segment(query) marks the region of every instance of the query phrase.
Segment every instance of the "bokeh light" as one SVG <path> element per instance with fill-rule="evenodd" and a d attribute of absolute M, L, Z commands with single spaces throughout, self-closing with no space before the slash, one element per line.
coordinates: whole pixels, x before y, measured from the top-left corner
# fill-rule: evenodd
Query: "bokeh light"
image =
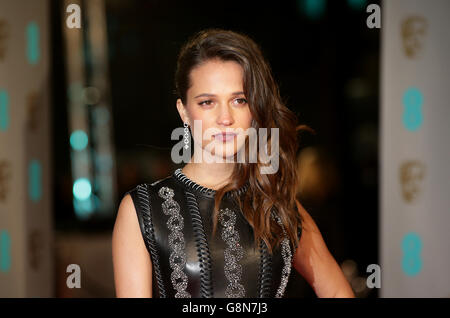
<path fill-rule="evenodd" d="M 70 143 L 73 149 L 80 151 L 81 150 L 85 149 L 88 143 L 88 137 L 86 133 L 84 131 L 80 130 L 73 131 L 70 137 Z"/>
<path fill-rule="evenodd" d="M 84 178 L 80 178 L 74 182 L 73 189 L 73 194 L 76 199 L 82 201 L 87 199 L 91 196 L 92 190 L 91 182 L 88 179 Z"/>

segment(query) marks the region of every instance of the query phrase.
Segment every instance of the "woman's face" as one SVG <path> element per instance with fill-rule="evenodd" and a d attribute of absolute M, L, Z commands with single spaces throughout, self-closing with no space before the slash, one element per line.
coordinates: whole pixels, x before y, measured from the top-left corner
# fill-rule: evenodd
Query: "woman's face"
<path fill-rule="evenodd" d="M 190 74 L 191 86 L 187 92 L 187 105 L 183 105 L 180 99 L 177 100 L 177 108 L 183 121 L 189 124 L 192 131 L 195 144 L 217 158 L 229 158 L 238 152 L 245 145 L 245 131 L 251 126 L 252 118 L 246 97 L 243 92 L 243 71 L 241 66 L 233 61 L 223 61 L 215 59 L 208 61 L 193 69 Z M 195 121 L 201 121 L 201 134 L 195 131 Z M 223 132 L 234 132 L 238 135 L 232 136 L 214 135 Z M 202 140 L 198 140 L 198 136 L 202 136 Z"/>

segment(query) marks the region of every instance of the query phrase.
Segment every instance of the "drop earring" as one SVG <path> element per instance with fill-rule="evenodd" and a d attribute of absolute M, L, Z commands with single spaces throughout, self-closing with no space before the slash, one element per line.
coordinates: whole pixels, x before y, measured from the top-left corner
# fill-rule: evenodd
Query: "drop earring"
<path fill-rule="evenodd" d="M 189 130 L 188 126 L 189 127 L 187 122 L 184 122 L 184 144 L 185 142 L 184 148 L 187 149 L 189 148 L 189 143 L 190 137 Z"/>

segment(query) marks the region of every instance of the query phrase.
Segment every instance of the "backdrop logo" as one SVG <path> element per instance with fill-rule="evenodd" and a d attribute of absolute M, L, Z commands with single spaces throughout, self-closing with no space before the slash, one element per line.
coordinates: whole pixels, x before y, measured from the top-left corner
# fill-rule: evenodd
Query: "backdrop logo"
<path fill-rule="evenodd" d="M 405 55 L 409 58 L 416 58 L 420 56 L 422 52 L 424 47 L 428 24 L 425 18 L 421 16 L 411 16 L 403 20 L 401 24 L 401 34 L 403 45 Z"/>
<path fill-rule="evenodd" d="M 8 38 L 8 23 L 4 20 L 0 19 L 0 62 L 4 60 L 6 55 L 7 47 L 6 42 Z"/>
<path fill-rule="evenodd" d="M 411 232 L 405 235 L 402 240 L 401 245 L 403 256 L 401 265 L 403 270 L 406 275 L 411 276 L 415 276 L 421 271 L 423 263 L 422 258 L 421 260 L 422 241 L 420 237 L 417 233 Z"/>
<path fill-rule="evenodd" d="M 10 164 L 8 161 L 4 160 L 0 160 L 0 202 L 6 202 L 7 200 L 9 189 L 9 184 L 11 176 L 11 169 Z"/>
<path fill-rule="evenodd" d="M 27 124 L 28 131 L 29 130 L 33 132 L 36 132 L 39 124 L 39 117 L 41 105 L 40 95 L 36 92 L 31 92 L 27 94 L 26 101 Z"/>
<path fill-rule="evenodd" d="M 29 162 L 28 167 L 28 194 L 30 199 L 34 202 L 39 202 L 42 197 L 42 183 L 43 185 L 42 177 L 43 173 L 42 172 L 42 166 L 40 160 L 34 159 Z"/>
<path fill-rule="evenodd" d="M 36 22 L 32 21 L 27 25 L 26 30 L 27 47 L 26 48 L 27 59 L 30 64 L 32 65 L 36 65 L 39 61 L 41 56 L 40 39 L 40 30 L 39 26 Z"/>
<path fill-rule="evenodd" d="M 29 261 L 29 263 L 31 268 L 36 271 L 39 269 L 42 259 L 42 253 L 44 245 L 42 233 L 38 230 L 32 230 L 28 237 Z"/>
<path fill-rule="evenodd" d="M 402 193 L 402 197 L 406 202 L 411 203 L 415 202 L 418 198 L 421 192 L 421 185 L 425 176 L 425 166 L 420 161 L 414 160 L 403 162 L 400 166 L 400 181 Z"/>
<path fill-rule="evenodd" d="M 9 232 L 6 230 L 0 230 L 0 272 L 4 272 L 5 273 L 10 271 L 11 267 L 11 238 Z"/>
<path fill-rule="evenodd" d="M 7 91 L 3 89 L 0 89 L 0 132 L 5 131 L 9 128 L 10 121 L 9 100 L 9 95 Z"/>
<path fill-rule="evenodd" d="M 423 95 L 420 90 L 414 87 L 411 87 L 404 92 L 403 99 L 403 111 L 402 120 L 405 128 L 410 131 L 417 131 L 421 126 L 423 122 L 423 115 L 422 108 L 424 101 Z"/>

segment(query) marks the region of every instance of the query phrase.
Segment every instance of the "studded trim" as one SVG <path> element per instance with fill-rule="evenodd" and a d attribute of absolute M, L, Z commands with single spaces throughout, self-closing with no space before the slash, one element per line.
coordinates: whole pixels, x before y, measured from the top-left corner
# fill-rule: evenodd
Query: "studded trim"
<path fill-rule="evenodd" d="M 176 180 L 177 180 L 189 188 L 193 191 L 210 197 L 214 197 L 216 190 L 211 189 L 198 184 L 197 183 L 190 179 L 183 173 L 181 168 L 179 168 L 175 170 L 173 174 Z M 243 185 L 240 189 L 231 191 L 225 193 L 226 196 L 230 196 L 234 193 L 239 196 L 247 190 L 249 186 L 248 181 L 247 183 Z"/>
<path fill-rule="evenodd" d="M 266 298 L 270 297 L 270 289 L 272 282 L 272 258 L 268 251 L 268 249 L 264 241 L 262 239 L 260 242 L 260 268 L 258 280 L 259 282 L 259 298 Z"/>
<path fill-rule="evenodd" d="M 203 224 L 198 205 L 196 198 L 194 194 L 186 190 L 187 205 L 191 215 L 195 242 L 197 247 L 197 252 L 200 264 L 200 283 L 201 297 L 206 298 L 213 298 L 213 287 L 211 275 L 212 268 L 210 251 L 208 246 L 207 239 L 204 229 Z"/>
<path fill-rule="evenodd" d="M 225 292 L 226 298 L 243 298 L 245 295 L 245 291 L 244 287 L 240 282 L 242 275 L 242 266 L 239 262 L 242 258 L 244 254 L 243 248 L 240 244 L 240 239 L 238 231 L 234 227 L 236 220 L 236 214 L 228 208 L 220 210 L 219 220 L 223 227 L 222 230 L 222 238 L 228 247 L 224 250 L 225 264 L 224 268 L 225 276 L 229 282 Z M 226 216 L 229 219 L 225 219 Z"/>
<path fill-rule="evenodd" d="M 136 186 L 136 191 L 140 208 L 142 212 L 142 217 L 144 225 L 145 234 L 144 237 L 150 253 L 152 261 L 152 267 L 154 271 L 156 279 L 156 283 L 158 287 L 159 297 L 166 298 L 166 293 L 162 277 L 158 252 L 156 247 L 154 229 L 151 213 L 151 205 L 149 201 L 149 189 L 147 184 L 146 184 Z"/>
<path fill-rule="evenodd" d="M 281 243 L 281 252 L 284 264 L 282 271 L 281 280 L 280 285 L 276 293 L 275 298 L 279 298 L 283 297 L 288 281 L 291 270 L 292 262 L 292 253 L 289 240 L 287 237 L 287 234 L 285 230 L 281 220 L 279 216 L 272 212 L 272 218 L 274 218 L 278 224 L 282 227 L 284 237 Z"/>
<path fill-rule="evenodd" d="M 184 227 L 184 219 L 180 213 L 180 205 L 173 199 L 174 195 L 174 190 L 168 187 L 161 187 L 158 192 L 159 196 L 165 200 L 162 204 L 162 209 L 164 214 L 170 216 L 166 224 L 170 231 L 168 239 L 169 243 L 169 247 L 171 251 L 169 259 L 170 267 L 172 268 L 171 279 L 173 287 L 176 291 L 175 298 L 189 298 L 192 296 L 186 290 L 188 282 L 188 278 L 186 274 L 183 270 L 185 268 L 186 262 L 185 242 L 184 235 L 182 231 Z"/>

